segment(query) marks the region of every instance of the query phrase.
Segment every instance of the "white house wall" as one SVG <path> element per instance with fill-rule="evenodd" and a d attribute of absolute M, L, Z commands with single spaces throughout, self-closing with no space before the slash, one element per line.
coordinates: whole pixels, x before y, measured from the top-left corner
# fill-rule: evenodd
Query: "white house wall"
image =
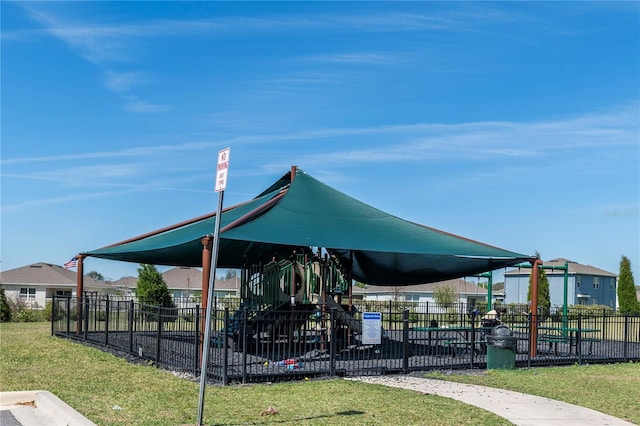
<path fill-rule="evenodd" d="M 47 300 L 47 293 L 46 288 L 38 287 L 31 285 L 26 284 L 24 285 L 11 285 L 3 284 L 4 289 L 6 298 L 13 302 L 22 302 L 28 307 L 36 309 L 44 308 Z M 36 292 L 34 298 L 20 298 L 20 288 L 35 288 Z"/>

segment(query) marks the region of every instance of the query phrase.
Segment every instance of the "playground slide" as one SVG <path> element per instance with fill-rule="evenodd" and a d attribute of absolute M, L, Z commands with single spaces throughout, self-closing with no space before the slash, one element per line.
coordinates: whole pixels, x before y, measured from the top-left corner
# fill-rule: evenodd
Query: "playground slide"
<path fill-rule="evenodd" d="M 326 304 L 329 309 L 335 308 L 337 313 L 338 321 L 346 325 L 351 330 L 361 335 L 362 333 L 362 326 L 361 322 L 355 319 L 352 314 L 348 312 L 339 304 L 332 298 L 328 297 L 326 300 Z"/>

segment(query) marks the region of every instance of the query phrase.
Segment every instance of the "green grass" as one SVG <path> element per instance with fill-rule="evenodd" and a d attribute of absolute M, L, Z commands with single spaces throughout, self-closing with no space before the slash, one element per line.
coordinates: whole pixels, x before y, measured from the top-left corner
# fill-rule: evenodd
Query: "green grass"
<path fill-rule="evenodd" d="M 102 351 L 50 336 L 50 323 L 0 323 L 0 391 L 35 390 L 49 390 L 80 412 L 99 425 L 173 425 L 196 424 L 199 383 L 179 378 L 168 372 L 149 366 L 133 365 Z M 228 386 L 207 386 L 205 402 L 205 423 L 220 425 L 269 424 L 314 425 L 318 424 L 341 425 L 449 425 L 453 424 L 500 425 L 510 424 L 505 420 L 478 408 L 445 398 L 398 389 L 337 379 L 262 385 Z M 640 424 L 640 363 L 489 371 L 485 375 L 437 374 L 431 372 L 430 376 L 449 380 L 502 388 L 544 396 L 592 408 Z M 260 416 L 260 412 L 270 406 L 274 407 L 280 412 L 273 416 Z"/>
<path fill-rule="evenodd" d="M 133 365 L 102 351 L 61 339 L 49 336 L 50 323 L 12 323 L 0 325 L 0 391 L 35 390 L 49 390 L 91 420 L 100 425 L 176 425 L 196 423 L 198 404 L 199 383 L 179 378 L 168 372 L 149 366 Z M 324 425 L 386 425 L 390 424 L 415 425 L 447 425 L 456 424 L 505 425 L 510 423 L 495 415 L 450 399 L 410 391 L 335 379 L 274 384 L 219 387 L 210 385 L 206 391 L 204 420 L 207 424 L 226 425 L 259 424 Z M 261 410 L 274 406 L 280 412 L 273 416 L 260 416 Z"/>
<path fill-rule="evenodd" d="M 427 373 L 427 377 L 446 379 L 446 380 L 511 390 L 550 398 L 586 407 L 627 420 L 640 425 L 640 363 L 628 363 L 626 364 L 568 366 L 510 370 L 488 370 L 485 375 L 466 375 L 453 373 L 446 375 L 439 373 Z"/>

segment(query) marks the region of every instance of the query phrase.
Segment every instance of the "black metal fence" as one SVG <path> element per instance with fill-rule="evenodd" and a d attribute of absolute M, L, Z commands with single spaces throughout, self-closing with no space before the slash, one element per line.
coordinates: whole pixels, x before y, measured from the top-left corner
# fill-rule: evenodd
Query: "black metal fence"
<path fill-rule="evenodd" d="M 493 329 L 482 321 L 483 312 L 467 311 L 465 306 L 457 305 L 444 308 L 409 302 L 366 302 L 350 308 L 309 305 L 286 307 L 257 314 L 240 305 L 237 299 L 215 301 L 212 318 L 208 378 L 221 384 L 300 379 L 305 377 L 405 373 L 417 370 L 487 368 L 487 335 Z M 105 298 L 56 298 L 53 302 L 52 335 L 82 341 L 152 362 L 159 367 L 200 375 L 204 311 L 198 306 L 190 308 L 164 308 Z M 550 314 L 543 317 L 530 316 L 512 306 L 501 320 L 510 330 L 510 347 L 495 350 L 512 351 L 515 367 L 640 361 L 640 317 L 620 315 L 608 310 L 569 309 L 566 315 Z M 363 328 L 363 312 L 373 312 L 380 321 L 381 329 Z M 371 339 L 380 336 L 380 343 L 371 343 Z"/>

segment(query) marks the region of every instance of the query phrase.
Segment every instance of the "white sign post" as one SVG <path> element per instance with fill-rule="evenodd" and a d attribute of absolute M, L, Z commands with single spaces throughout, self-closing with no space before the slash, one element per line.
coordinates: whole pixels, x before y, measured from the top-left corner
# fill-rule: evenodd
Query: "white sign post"
<path fill-rule="evenodd" d="M 215 191 L 219 193 L 217 210 L 214 233 L 210 275 L 205 324 L 205 330 L 201 370 L 199 399 L 198 410 L 198 426 L 203 425 L 204 398 L 206 386 L 207 369 L 210 341 L 212 308 L 215 278 L 218 256 L 219 240 L 220 218 L 221 218 L 224 192 L 226 188 L 229 164 L 230 147 L 222 150 L 218 154 L 218 158 L 215 187 Z"/>

